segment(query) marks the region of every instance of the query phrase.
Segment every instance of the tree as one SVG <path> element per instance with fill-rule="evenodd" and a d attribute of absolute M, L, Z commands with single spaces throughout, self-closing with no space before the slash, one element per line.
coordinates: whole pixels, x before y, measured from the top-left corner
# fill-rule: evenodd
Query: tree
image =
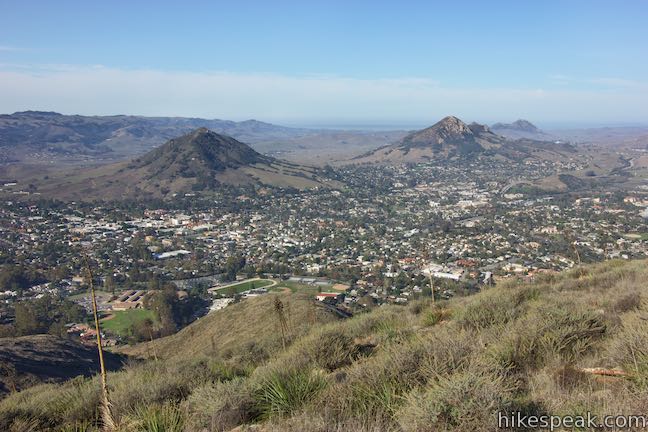
<path fill-rule="evenodd" d="M 208 289 L 209 285 L 207 282 L 201 281 L 195 281 L 190 283 L 187 291 L 189 296 L 199 297 L 203 297 L 207 296 Z"/>
<path fill-rule="evenodd" d="M 159 278 L 155 276 L 151 276 L 153 277 L 148 280 L 148 289 L 151 290 L 158 290 L 161 288 L 161 284 Z"/>
<path fill-rule="evenodd" d="M 394 282 L 395 282 L 395 287 L 399 290 L 401 290 L 408 286 L 410 282 L 410 279 L 405 272 L 400 272 L 397 276 Z"/>
<path fill-rule="evenodd" d="M 114 296 L 116 286 L 112 274 L 110 274 L 105 277 L 104 284 L 104 290 L 108 292 L 111 292 Z"/>
<path fill-rule="evenodd" d="M 175 289 L 168 287 L 163 290 L 153 293 L 148 299 L 146 306 L 155 312 L 159 322 L 160 322 L 160 332 L 161 336 L 166 336 L 175 333 L 177 330 L 175 311 L 178 301 Z"/>
<path fill-rule="evenodd" d="M 44 333 L 47 327 L 42 325 L 43 317 L 39 316 L 36 308 L 32 302 L 18 302 L 15 307 L 15 324 L 16 334 L 20 336 L 33 334 Z"/>
<path fill-rule="evenodd" d="M 0 290 L 7 290 L 18 291 L 20 294 L 25 289 L 43 280 L 36 273 L 28 271 L 23 265 L 9 265 L 0 270 Z"/>
<path fill-rule="evenodd" d="M 67 336 L 67 333 L 64 321 L 58 320 L 59 321 L 54 321 L 49 327 L 47 333 L 51 335 L 60 336 L 58 337 L 63 337 Z"/>
<path fill-rule="evenodd" d="M 16 336 L 16 331 L 14 326 L 10 324 L 3 324 L 5 325 L 0 325 L 0 338 L 11 337 L 12 337 Z"/>
<path fill-rule="evenodd" d="M 65 335 L 64 327 L 66 323 L 76 323 L 86 321 L 87 317 L 85 309 L 79 305 L 67 300 L 63 300 L 50 296 L 46 296 L 36 300 L 30 300 L 19 302 L 15 305 L 15 325 L 16 334 L 20 336 L 25 335 L 48 333 L 59 335 Z"/>
<path fill-rule="evenodd" d="M 224 275 L 223 279 L 226 281 L 234 281 L 239 271 L 245 266 L 246 262 L 245 258 L 241 255 L 231 255 L 227 260 L 224 267 Z"/>
<path fill-rule="evenodd" d="M 134 342 L 140 342 L 150 340 L 159 337 L 159 332 L 155 328 L 154 323 L 151 319 L 147 318 L 143 320 L 136 322 L 131 325 L 130 332 L 132 336 Z"/>

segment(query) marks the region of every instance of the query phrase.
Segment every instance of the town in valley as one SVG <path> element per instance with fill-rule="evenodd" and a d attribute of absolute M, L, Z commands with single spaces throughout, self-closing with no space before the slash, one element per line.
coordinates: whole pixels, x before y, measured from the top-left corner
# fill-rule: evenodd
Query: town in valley
<path fill-rule="evenodd" d="M 227 305 L 274 291 L 306 292 L 313 298 L 350 316 L 386 304 L 404 304 L 426 296 L 443 299 L 471 294 L 508 278 L 532 279 L 544 273 L 558 272 L 581 264 L 613 259 L 638 259 L 648 257 L 648 190 L 645 148 L 628 148 L 624 153 L 608 152 L 600 162 L 600 153 L 576 143 L 559 147 L 561 157 L 542 156 L 496 157 L 472 154 L 393 164 L 360 163 L 354 158 L 316 170 L 326 182 L 308 188 L 278 187 L 261 184 L 230 185 L 223 182 L 213 189 L 200 184 L 188 190 L 169 191 L 166 197 L 60 200 L 42 195 L 37 186 L 7 180 L 1 190 L 4 205 L 0 208 L 2 306 L 0 317 L 4 330 L 13 334 L 51 327 L 51 331 L 74 334 L 92 343 L 93 327 L 81 323 L 91 309 L 88 274 L 92 274 L 109 344 L 122 344 L 171 333 L 208 313 L 216 313 Z M 173 302 L 175 313 L 165 316 L 163 302 Z M 23 307 L 41 301 L 49 304 L 38 313 L 38 306 Z"/>

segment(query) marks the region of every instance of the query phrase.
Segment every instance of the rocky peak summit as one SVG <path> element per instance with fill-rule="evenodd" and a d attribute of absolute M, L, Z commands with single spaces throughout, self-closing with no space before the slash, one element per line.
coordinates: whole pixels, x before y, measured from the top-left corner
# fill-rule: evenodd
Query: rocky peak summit
<path fill-rule="evenodd" d="M 478 145 L 475 140 L 475 134 L 468 125 L 456 117 L 452 116 L 447 116 L 432 126 L 422 130 L 414 132 L 404 138 L 402 144 L 406 147 L 436 147 L 455 146 L 461 151 L 465 150 L 470 151 L 477 149 Z"/>

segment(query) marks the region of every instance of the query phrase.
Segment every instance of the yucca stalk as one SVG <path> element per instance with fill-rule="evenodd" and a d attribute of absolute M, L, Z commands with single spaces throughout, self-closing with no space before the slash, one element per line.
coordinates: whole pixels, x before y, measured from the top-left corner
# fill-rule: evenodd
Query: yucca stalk
<path fill-rule="evenodd" d="M 434 284 L 432 271 L 430 271 L 429 278 L 431 294 L 431 298 L 433 305 L 435 302 L 435 288 Z M 424 259 L 424 263 L 426 263 L 430 261 L 430 255 L 429 251 L 425 250 L 422 255 L 423 255 Z"/>
<path fill-rule="evenodd" d="M 435 288 L 432 273 L 430 270 L 430 277 L 429 275 L 430 284 L 431 296 L 432 302 L 434 305 L 435 301 Z"/>
<path fill-rule="evenodd" d="M 107 376 L 104 359 L 100 324 L 99 319 L 93 275 L 89 264 L 88 257 L 84 256 L 85 265 L 88 279 L 92 302 L 93 315 L 95 324 L 96 336 L 96 340 L 99 358 L 102 396 L 101 415 L 103 430 L 107 432 L 111 432 L 116 431 L 116 424 L 112 413 L 107 383 Z"/>
<path fill-rule="evenodd" d="M 577 247 L 577 240 L 573 232 L 569 233 L 566 233 L 566 237 L 570 243 L 573 249 L 574 253 L 575 254 L 580 277 L 584 277 L 585 275 L 585 271 L 582 265 L 580 254 Z"/>
<path fill-rule="evenodd" d="M 285 315 L 284 310 L 284 305 L 279 297 L 275 297 L 274 302 L 274 310 L 277 315 L 281 332 L 282 344 L 284 351 L 286 348 L 286 342 L 287 324 Z"/>

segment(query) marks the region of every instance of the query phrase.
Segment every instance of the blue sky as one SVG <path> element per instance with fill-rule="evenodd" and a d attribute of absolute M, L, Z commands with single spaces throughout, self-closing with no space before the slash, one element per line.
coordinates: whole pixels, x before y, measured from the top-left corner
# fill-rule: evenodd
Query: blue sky
<path fill-rule="evenodd" d="M 47 109 L 67 113 L 169 115 L 240 119 L 253 118 L 289 124 L 404 124 L 428 124 L 449 113 L 481 122 L 512 121 L 521 116 L 545 125 L 648 123 L 648 1 L 405 1 L 397 2 L 333 1 L 185 2 L 145 1 L 0 1 L 0 113 L 28 109 Z"/>

